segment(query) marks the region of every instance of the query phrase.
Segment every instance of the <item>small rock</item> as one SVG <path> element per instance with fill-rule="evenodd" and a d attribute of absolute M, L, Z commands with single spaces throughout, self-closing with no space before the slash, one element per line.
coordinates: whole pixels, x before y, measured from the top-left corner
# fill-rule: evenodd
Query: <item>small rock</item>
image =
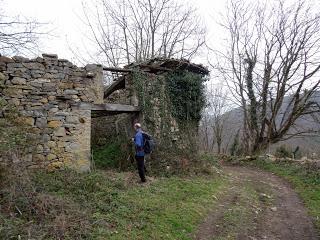
<path fill-rule="evenodd" d="M 8 63 L 12 63 L 15 61 L 12 59 L 4 56 L 0 56 L 0 62 Z"/>
<path fill-rule="evenodd" d="M 14 77 L 11 81 L 13 84 L 18 85 L 25 85 L 26 83 L 26 79 L 18 77 Z"/>
<path fill-rule="evenodd" d="M 39 128 L 43 128 L 47 127 L 47 119 L 45 118 L 37 118 L 35 125 Z"/>
<path fill-rule="evenodd" d="M 54 154 L 48 154 L 47 159 L 49 161 L 51 161 L 57 158 L 58 157 Z"/>
<path fill-rule="evenodd" d="M 79 91 L 75 90 L 68 89 L 64 91 L 64 94 L 69 95 L 76 95 L 79 93 L 77 92 Z"/>
<path fill-rule="evenodd" d="M 66 118 L 66 122 L 69 123 L 79 123 L 79 118 L 76 116 L 67 116 Z"/>
<path fill-rule="evenodd" d="M 58 59 L 58 55 L 56 54 L 49 54 L 46 53 L 42 54 L 43 59 L 44 58 L 47 58 Z"/>
<path fill-rule="evenodd" d="M 54 141 L 48 141 L 48 144 L 47 144 L 49 148 L 55 148 L 56 146 L 56 142 Z"/>
<path fill-rule="evenodd" d="M 25 117 L 24 120 L 25 124 L 29 125 L 30 126 L 34 126 L 35 121 L 33 117 Z"/>
<path fill-rule="evenodd" d="M 0 82 L 5 80 L 6 78 L 4 74 L 0 72 Z"/>
<path fill-rule="evenodd" d="M 65 128 L 63 127 L 58 128 L 55 132 L 54 135 L 58 137 L 62 137 L 66 136 Z"/>
<path fill-rule="evenodd" d="M 61 121 L 57 121 L 53 120 L 54 121 L 50 121 L 48 124 L 48 127 L 51 128 L 57 128 L 61 126 L 62 126 L 62 122 Z"/>
<path fill-rule="evenodd" d="M 33 161 L 44 161 L 45 160 L 45 156 L 44 156 L 41 154 L 35 154 L 33 157 Z"/>
<path fill-rule="evenodd" d="M 277 207 L 271 207 L 271 209 L 270 207 L 271 211 L 275 212 L 276 210 L 277 212 Z"/>
<path fill-rule="evenodd" d="M 37 144 L 36 151 L 38 153 L 42 153 L 43 151 L 43 147 L 40 143 L 38 146 Z"/>

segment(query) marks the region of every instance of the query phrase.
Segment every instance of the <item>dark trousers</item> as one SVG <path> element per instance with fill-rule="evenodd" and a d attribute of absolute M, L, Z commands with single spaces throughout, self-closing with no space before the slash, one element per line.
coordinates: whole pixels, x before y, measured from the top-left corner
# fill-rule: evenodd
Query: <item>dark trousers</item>
<path fill-rule="evenodd" d="M 144 182 L 146 181 L 145 176 L 145 172 L 144 157 L 142 156 L 143 157 L 137 156 L 135 156 L 136 161 L 137 163 L 138 171 L 141 181 Z"/>

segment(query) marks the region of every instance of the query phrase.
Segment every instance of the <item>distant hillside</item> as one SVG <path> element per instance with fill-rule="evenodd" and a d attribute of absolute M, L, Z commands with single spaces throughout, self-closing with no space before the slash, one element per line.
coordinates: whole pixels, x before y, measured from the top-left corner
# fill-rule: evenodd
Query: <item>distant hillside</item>
<path fill-rule="evenodd" d="M 278 145 L 285 145 L 293 149 L 299 146 L 300 150 L 305 154 L 309 154 L 315 152 L 320 154 L 320 127 L 320 123 L 315 121 L 311 116 L 304 116 L 296 121 L 296 129 L 300 130 L 303 129 L 315 129 L 319 130 L 318 134 L 315 136 L 310 136 L 298 137 L 292 138 L 288 140 L 280 142 L 271 146 L 268 151 L 272 153 Z M 242 129 L 243 123 L 243 114 L 241 108 L 235 108 L 224 115 L 225 119 L 225 124 L 222 148 L 226 151 L 228 151 L 232 143 L 234 138 L 238 131 Z M 320 92 L 318 92 L 314 95 L 313 99 L 317 101 L 320 106 Z M 286 97 L 283 105 L 283 109 L 285 109 L 291 97 Z M 215 148 L 218 146 L 214 146 Z"/>

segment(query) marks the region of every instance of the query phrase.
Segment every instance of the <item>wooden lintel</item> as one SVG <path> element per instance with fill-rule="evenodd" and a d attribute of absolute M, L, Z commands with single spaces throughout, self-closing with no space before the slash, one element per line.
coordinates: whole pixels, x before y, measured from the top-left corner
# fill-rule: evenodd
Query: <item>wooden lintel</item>
<path fill-rule="evenodd" d="M 91 110 L 96 111 L 100 111 L 117 112 L 121 113 L 134 112 L 138 112 L 141 110 L 140 107 L 136 106 L 120 104 L 111 104 L 108 103 L 104 104 L 92 104 Z"/>
<path fill-rule="evenodd" d="M 123 113 L 138 112 L 142 109 L 140 107 L 136 106 L 121 104 L 117 104 L 107 103 L 101 104 L 85 103 L 81 103 L 72 107 L 74 108 L 73 109 L 83 110 L 102 111 L 113 113 Z"/>

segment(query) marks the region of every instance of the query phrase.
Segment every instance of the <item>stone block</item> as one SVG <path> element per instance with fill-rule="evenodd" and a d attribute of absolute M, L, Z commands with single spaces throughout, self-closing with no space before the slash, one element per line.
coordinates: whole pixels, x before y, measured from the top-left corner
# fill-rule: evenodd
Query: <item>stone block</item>
<path fill-rule="evenodd" d="M 25 85 L 26 83 L 26 79 L 19 77 L 14 77 L 11 81 L 13 84 L 18 85 Z"/>
<path fill-rule="evenodd" d="M 9 87 L 5 89 L 4 88 L 3 93 L 4 95 L 9 97 L 22 98 L 23 96 L 23 94 L 22 89 L 11 87 Z"/>
<path fill-rule="evenodd" d="M 44 155 L 40 154 L 36 154 L 34 155 L 33 156 L 33 161 L 37 162 L 41 162 L 45 161 L 46 157 Z"/>
<path fill-rule="evenodd" d="M 42 110 L 32 110 L 34 111 L 30 111 L 32 112 L 32 116 L 35 117 L 44 117 L 45 116 L 45 112 Z"/>
<path fill-rule="evenodd" d="M 45 118 L 37 118 L 36 121 L 35 125 L 39 128 L 46 128 L 47 126 L 47 119 Z"/>
<path fill-rule="evenodd" d="M 75 90 L 68 89 L 64 91 L 64 94 L 69 95 L 76 95 L 79 93 L 77 92 L 79 91 Z"/>
<path fill-rule="evenodd" d="M 47 159 L 49 161 L 51 161 L 58 158 L 57 157 L 55 154 L 50 154 L 52 153 L 48 154 Z"/>
<path fill-rule="evenodd" d="M 59 88 L 64 89 L 72 89 L 74 86 L 75 85 L 71 82 L 60 82 L 58 86 Z"/>
<path fill-rule="evenodd" d="M 49 109 L 49 113 L 55 113 L 59 111 L 60 110 L 56 107 L 51 108 Z"/>
<path fill-rule="evenodd" d="M 56 97 L 52 95 L 50 96 L 48 96 L 48 100 L 51 101 L 55 101 Z"/>
<path fill-rule="evenodd" d="M 65 128 L 63 127 L 59 127 L 59 128 L 55 130 L 54 135 L 58 137 L 65 137 L 66 135 Z"/>
<path fill-rule="evenodd" d="M 45 58 L 52 59 L 58 59 L 58 55 L 56 54 L 51 54 L 46 53 L 42 54 L 42 56 L 45 60 Z"/>
<path fill-rule="evenodd" d="M 35 120 L 33 117 L 25 117 L 24 119 L 24 123 L 29 126 L 34 126 Z"/>
<path fill-rule="evenodd" d="M 39 144 L 38 144 L 36 148 L 36 152 L 39 153 L 43 153 L 43 148 L 44 150 L 43 145 Z"/>
<path fill-rule="evenodd" d="M 12 59 L 4 56 L 0 56 L 0 62 L 7 63 L 12 63 L 15 61 Z"/>
<path fill-rule="evenodd" d="M 60 169 L 63 169 L 65 164 L 63 162 L 59 161 L 54 161 L 56 162 L 51 162 L 53 163 L 48 164 L 47 169 L 49 172 L 53 172 Z"/>
<path fill-rule="evenodd" d="M 4 82 L 6 80 L 6 76 L 2 73 L 0 71 L 0 82 Z"/>
<path fill-rule="evenodd" d="M 56 91 L 57 87 L 57 84 L 55 83 L 50 82 L 48 83 L 43 83 L 42 90 L 45 91 L 52 92 Z"/>
<path fill-rule="evenodd" d="M 49 134 L 43 134 L 41 138 L 42 141 L 44 142 L 48 142 L 51 138 Z"/>
<path fill-rule="evenodd" d="M 74 124 L 79 123 L 79 117 L 78 116 L 74 116 L 70 115 L 72 116 L 67 116 L 66 118 L 66 122 L 69 123 L 73 123 Z"/>
<path fill-rule="evenodd" d="M 11 98 L 13 99 L 9 100 L 9 103 L 14 104 L 12 105 L 19 106 L 20 104 L 20 100 L 16 98 Z"/>
<path fill-rule="evenodd" d="M 34 78 L 39 78 L 44 77 L 42 76 L 46 73 L 42 70 L 41 70 L 33 69 L 35 70 L 31 70 L 31 77 Z"/>
<path fill-rule="evenodd" d="M 41 83 L 39 84 L 45 83 L 49 83 L 52 81 L 49 79 L 41 78 L 37 78 L 39 79 L 36 79 L 30 82 L 31 83 Z"/>
<path fill-rule="evenodd" d="M 52 120 L 54 121 L 49 121 L 48 123 L 48 127 L 51 128 L 57 128 L 62 126 L 62 122 L 60 121 L 56 121 Z"/>
<path fill-rule="evenodd" d="M 65 151 L 68 152 L 75 152 L 80 150 L 80 144 L 76 143 L 77 142 L 73 142 L 71 143 L 67 143 L 65 147 Z"/>
<path fill-rule="evenodd" d="M 13 70 L 17 69 L 23 68 L 23 65 L 20 63 L 7 63 L 7 70 L 10 71 L 15 71 Z"/>
<path fill-rule="evenodd" d="M 69 116 L 72 114 L 69 112 L 63 111 L 59 111 L 55 113 L 55 116 Z"/>
<path fill-rule="evenodd" d="M 55 141 L 48 141 L 48 144 L 47 142 L 48 147 L 52 149 L 55 148 L 56 148 L 57 145 Z"/>
<path fill-rule="evenodd" d="M 51 121 L 64 121 L 65 119 L 65 117 L 63 116 L 51 116 L 46 118 L 48 119 L 46 120 Z"/>
<path fill-rule="evenodd" d="M 22 56 L 15 56 L 11 58 L 16 62 L 28 62 L 31 60 Z"/>
<path fill-rule="evenodd" d="M 27 63 L 23 63 L 23 66 L 29 69 L 34 70 L 32 69 L 39 70 L 45 70 L 45 68 L 43 64 L 36 62 L 29 62 Z"/>
<path fill-rule="evenodd" d="M 43 98 L 39 101 L 44 104 L 48 103 L 48 98 Z"/>
<path fill-rule="evenodd" d="M 30 85 L 36 88 L 42 88 L 42 83 L 36 82 L 35 83 L 34 81 L 30 83 Z"/>

